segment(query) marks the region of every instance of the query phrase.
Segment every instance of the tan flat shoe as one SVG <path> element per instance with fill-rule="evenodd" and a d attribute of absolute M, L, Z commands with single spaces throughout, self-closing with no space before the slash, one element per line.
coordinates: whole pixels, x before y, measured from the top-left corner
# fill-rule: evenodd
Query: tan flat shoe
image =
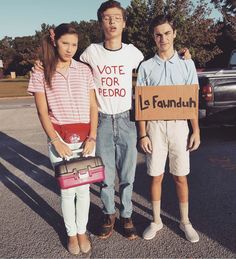
<path fill-rule="evenodd" d="M 88 234 L 77 234 L 78 241 L 80 249 L 82 253 L 88 253 L 91 249 L 91 243 L 87 235 Z"/>
<path fill-rule="evenodd" d="M 67 248 L 70 254 L 74 255 L 78 255 L 80 253 L 80 249 L 78 241 L 77 236 L 70 236 L 69 235 L 68 240 Z"/>

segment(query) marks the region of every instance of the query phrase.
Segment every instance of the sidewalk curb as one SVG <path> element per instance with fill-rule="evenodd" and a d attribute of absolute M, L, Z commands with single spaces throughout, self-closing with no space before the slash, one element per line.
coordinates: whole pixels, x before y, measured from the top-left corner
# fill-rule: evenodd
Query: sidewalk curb
<path fill-rule="evenodd" d="M 25 99 L 34 98 L 34 96 L 20 96 L 12 97 L 8 96 L 10 97 L 0 97 L 0 102 L 1 100 L 14 99 Z"/>

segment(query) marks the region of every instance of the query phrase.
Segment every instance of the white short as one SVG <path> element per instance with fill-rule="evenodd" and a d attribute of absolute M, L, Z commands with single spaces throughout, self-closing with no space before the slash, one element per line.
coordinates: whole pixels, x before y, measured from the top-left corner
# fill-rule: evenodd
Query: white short
<path fill-rule="evenodd" d="M 152 154 L 147 154 L 147 173 L 152 176 L 158 176 L 164 173 L 167 156 L 169 157 L 169 165 L 170 173 L 177 176 L 184 176 L 189 174 L 190 168 L 189 156 L 189 152 L 187 148 L 189 131 L 188 124 L 186 120 L 172 120 L 168 121 L 148 121 L 147 126 L 147 134 L 148 134 L 152 144 Z"/>

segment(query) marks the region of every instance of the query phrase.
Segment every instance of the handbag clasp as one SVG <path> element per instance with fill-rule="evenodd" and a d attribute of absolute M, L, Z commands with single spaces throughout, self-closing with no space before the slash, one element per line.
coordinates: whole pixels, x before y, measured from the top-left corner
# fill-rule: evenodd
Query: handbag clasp
<path fill-rule="evenodd" d="M 77 170 L 75 167 L 72 171 L 73 174 L 76 174 L 74 175 L 81 179 L 89 178 L 89 171 L 87 170 Z"/>

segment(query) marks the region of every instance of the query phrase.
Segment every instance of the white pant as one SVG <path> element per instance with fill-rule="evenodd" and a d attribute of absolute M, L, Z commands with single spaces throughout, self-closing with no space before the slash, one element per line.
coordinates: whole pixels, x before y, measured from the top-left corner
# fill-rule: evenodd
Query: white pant
<path fill-rule="evenodd" d="M 83 234 L 86 232 L 86 228 L 88 220 L 89 209 L 90 205 L 90 201 L 89 184 L 82 185 L 82 186 L 66 189 L 61 189 L 61 204 L 62 212 L 66 229 L 68 236 L 74 236 L 78 233 L 79 234 Z"/>
<path fill-rule="evenodd" d="M 68 236 L 74 236 L 78 233 L 79 234 L 83 234 L 86 232 L 86 228 L 88 220 L 89 209 L 90 205 L 90 199 L 89 184 L 76 187 L 67 189 L 61 189 L 61 205 L 63 217 L 66 229 Z M 49 145 L 49 157 L 53 167 L 58 163 L 62 161 L 62 159 L 57 153 L 53 145 Z M 72 149 L 79 149 L 82 143 L 76 144 L 66 144 Z M 74 152 L 73 157 L 78 157 L 80 153 Z M 91 154 L 94 155 L 95 151 Z"/>

